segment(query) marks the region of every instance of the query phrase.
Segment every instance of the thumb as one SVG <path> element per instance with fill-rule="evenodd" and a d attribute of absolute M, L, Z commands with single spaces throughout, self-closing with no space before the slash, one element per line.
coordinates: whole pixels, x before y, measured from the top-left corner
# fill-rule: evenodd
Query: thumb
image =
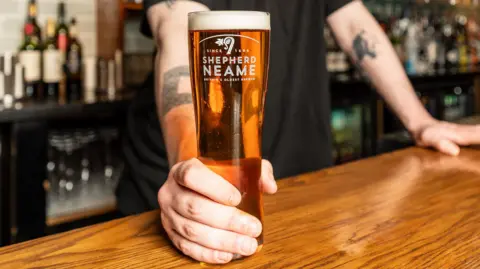
<path fill-rule="evenodd" d="M 460 152 L 460 147 L 456 144 L 451 141 L 446 139 L 442 139 L 432 145 L 437 149 L 437 150 L 448 155 L 454 156 L 458 156 Z"/>
<path fill-rule="evenodd" d="M 273 168 L 270 162 L 263 160 L 262 163 L 262 172 L 260 182 L 260 188 L 263 192 L 268 194 L 272 194 L 276 193 L 278 189 L 273 173 Z"/>

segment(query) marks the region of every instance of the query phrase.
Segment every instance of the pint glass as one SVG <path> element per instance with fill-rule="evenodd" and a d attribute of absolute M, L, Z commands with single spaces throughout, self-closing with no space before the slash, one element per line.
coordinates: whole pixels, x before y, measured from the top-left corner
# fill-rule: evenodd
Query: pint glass
<path fill-rule="evenodd" d="M 263 224 L 263 205 L 260 187 L 261 167 L 261 147 L 264 103 L 267 87 L 267 80 L 269 61 L 270 35 L 270 18 L 269 13 L 249 11 L 209 11 L 189 13 L 189 37 L 191 80 L 195 110 L 198 151 L 198 158 L 208 167 L 236 187 L 242 195 L 242 200 L 238 208 L 244 212 L 258 218 Z M 257 238 L 259 250 L 263 244 L 263 233 Z"/>

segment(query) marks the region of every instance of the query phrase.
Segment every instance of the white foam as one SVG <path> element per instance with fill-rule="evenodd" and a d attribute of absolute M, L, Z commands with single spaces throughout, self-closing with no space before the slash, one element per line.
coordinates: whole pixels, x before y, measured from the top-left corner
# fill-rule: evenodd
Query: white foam
<path fill-rule="evenodd" d="M 203 11 L 199 12 L 195 12 L 189 13 L 189 29 L 192 30 L 265 30 L 270 30 L 270 14 L 265 12 L 253 11 Z"/>

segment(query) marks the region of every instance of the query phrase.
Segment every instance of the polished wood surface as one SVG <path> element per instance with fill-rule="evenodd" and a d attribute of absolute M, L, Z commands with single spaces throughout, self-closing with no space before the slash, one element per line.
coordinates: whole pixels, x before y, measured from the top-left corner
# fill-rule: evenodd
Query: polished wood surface
<path fill-rule="evenodd" d="M 265 246 L 259 254 L 226 266 L 226 268 L 465 268 L 480 268 L 480 151 L 473 149 L 463 149 L 460 157 L 450 157 L 424 149 L 413 148 L 281 181 L 278 194 L 266 197 Z M 184 257 L 175 251 L 165 238 L 157 211 L 123 219 L 0 249 L 0 268 L 201 268 L 200 264 Z"/>

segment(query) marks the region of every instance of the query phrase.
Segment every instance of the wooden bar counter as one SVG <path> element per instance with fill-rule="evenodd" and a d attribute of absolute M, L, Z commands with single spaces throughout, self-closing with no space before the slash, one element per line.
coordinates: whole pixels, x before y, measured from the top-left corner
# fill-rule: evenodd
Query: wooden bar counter
<path fill-rule="evenodd" d="M 480 268 L 480 150 L 464 149 L 459 157 L 450 157 L 425 149 L 411 148 L 378 157 L 280 181 L 278 194 L 265 198 L 265 213 L 266 245 L 260 253 L 244 260 L 227 265 L 228 268 Z M 0 268 L 201 268 L 200 264 L 182 256 L 171 247 L 161 228 L 158 212 L 152 212 L 11 246 L 0 249 Z"/>

